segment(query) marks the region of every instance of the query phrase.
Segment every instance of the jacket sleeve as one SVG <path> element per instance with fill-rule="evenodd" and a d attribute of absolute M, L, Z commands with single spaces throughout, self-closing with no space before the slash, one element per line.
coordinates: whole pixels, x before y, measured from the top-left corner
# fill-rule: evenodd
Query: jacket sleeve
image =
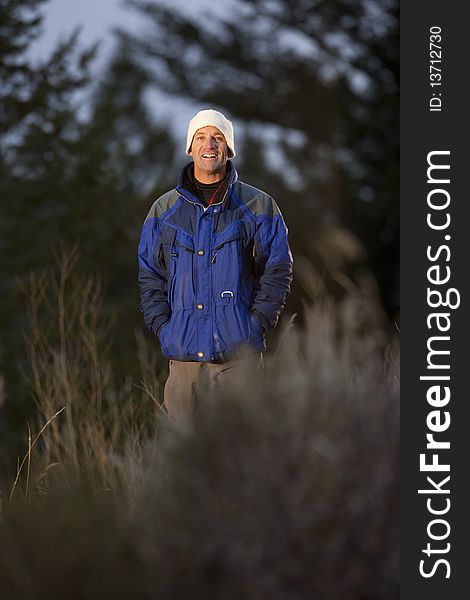
<path fill-rule="evenodd" d="M 157 336 L 161 326 L 171 317 L 171 311 L 168 301 L 168 282 L 166 266 L 164 263 L 163 254 L 160 250 L 160 222 L 158 218 L 148 217 L 143 225 L 138 253 L 139 265 L 140 309 L 143 313 L 145 324 Z"/>
<path fill-rule="evenodd" d="M 285 305 L 286 297 L 290 290 L 293 263 L 292 254 L 288 243 L 287 228 L 283 218 L 273 200 L 274 210 L 274 215 L 264 216 L 255 234 L 255 271 L 256 275 L 255 294 L 252 309 L 255 314 L 260 320 L 265 330 L 276 326 L 280 315 Z"/>

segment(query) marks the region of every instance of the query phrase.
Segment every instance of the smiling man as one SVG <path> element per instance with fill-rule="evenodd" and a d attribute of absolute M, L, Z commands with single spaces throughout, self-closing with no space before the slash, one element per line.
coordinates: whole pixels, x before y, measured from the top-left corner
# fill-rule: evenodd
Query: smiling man
<path fill-rule="evenodd" d="M 225 176 L 227 169 L 226 165 L 228 150 L 227 143 L 223 134 L 217 127 L 211 126 L 204 126 L 196 131 L 192 140 L 188 154 L 194 159 L 194 175 L 197 181 L 208 184 L 216 183 L 222 180 Z"/>
<path fill-rule="evenodd" d="M 144 223 L 139 248 L 139 282 L 141 294 L 141 309 L 148 328 L 159 338 L 162 351 L 170 360 L 169 375 L 164 392 L 164 403 L 170 419 L 176 423 L 191 416 L 194 408 L 196 386 L 202 376 L 220 387 L 237 372 L 239 351 L 246 346 L 260 355 L 265 348 L 265 332 L 276 325 L 290 287 L 292 276 L 292 258 L 287 239 L 287 229 L 278 206 L 268 194 L 238 180 L 238 175 L 230 159 L 236 156 L 232 123 L 217 110 L 205 109 L 196 114 L 188 125 L 186 152 L 194 160 L 183 168 L 177 186 L 155 201 Z"/>

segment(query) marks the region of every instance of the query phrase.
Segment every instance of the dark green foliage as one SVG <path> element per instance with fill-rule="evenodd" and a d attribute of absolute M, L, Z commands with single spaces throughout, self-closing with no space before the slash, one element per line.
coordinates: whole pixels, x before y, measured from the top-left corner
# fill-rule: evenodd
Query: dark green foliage
<path fill-rule="evenodd" d="M 25 326 L 25 300 L 20 289 L 31 271 L 43 271 L 53 264 L 59 248 L 77 247 L 80 252 L 79 271 L 99 273 L 107 285 L 104 313 L 118 322 L 115 359 L 130 372 L 136 369 L 134 331 L 142 327 L 136 282 L 136 249 L 142 223 L 154 195 L 167 189 L 173 156 L 173 143 L 168 132 L 155 124 L 144 105 L 143 95 L 147 80 L 145 73 L 132 62 L 123 46 L 112 59 L 98 81 L 92 81 L 92 67 L 97 48 L 80 49 L 77 31 L 61 43 L 46 61 L 33 60 L 27 52 L 31 43 L 39 34 L 41 25 L 40 9 L 42 2 L 16 1 L 2 3 L 0 14 L 0 73 L 2 77 L 2 91 L 0 95 L 0 273 L 1 277 L 0 314 L 0 372 L 6 376 L 7 409 L 6 418 L 11 423 L 24 421 L 29 400 L 21 376 L 21 369 L 26 367 L 22 332 Z"/>
<path fill-rule="evenodd" d="M 75 111 L 74 94 L 82 90 L 87 83 L 94 50 L 78 51 L 76 33 L 60 45 L 48 60 L 34 64 L 26 53 L 32 41 L 39 35 L 41 22 L 40 8 L 43 2 L 20 1 L 2 2 L 0 13 L 0 61 L 2 73 L 2 92 L 0 96 L 0 120 L 2 125 L 0 144 L 0 263 L 1 285 L 0 308 L 0 328 L 2 335 L 0 345 L 0 370 L 7 376 L 7 396 L 14 392 L 16 409 L 21 411 L 26 401 L 24 392 L 18 394 L 23 351 L 22 329 L 25 323 L 23 303 L 18 280 L 24 279 L 29 269 L 44 267 L 53 243 L 60 234 L 59 222 L 65 220 L 67 215 L 68 180 L 73 169 L 74 148 L 80 127 Z"/>

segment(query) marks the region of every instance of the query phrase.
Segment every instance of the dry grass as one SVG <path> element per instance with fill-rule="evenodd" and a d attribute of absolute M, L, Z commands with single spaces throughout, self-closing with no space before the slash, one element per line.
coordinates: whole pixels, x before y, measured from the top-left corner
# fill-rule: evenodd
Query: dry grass
<path fill-rule="evenodd" d="M 25 455 L 28 477 L 33 457 L 33 487 L 38 494 L 47 494 L 52 472 L 58 472 L 72 482 L 78 483 L 83 479 L 96 482 L 97 492 L 113 491 L 124 495 L 131 505 L 134 501 L 137 479 L 142 479 L 142 449 L 147 440 L 153 439 L 155 431 L 155 413 L 160 411 L 160 388 L 154 370 L 154 359 L 145 340 L 140 339 L 138 344 L 143 380 L 137 385 L 127 376 L 115 377 L 109 361 L 109 324 L 103 324 L 101 317 L 102 292 L 100 282 L 95 278 L 78 278 L 72 274 L 77 253 L 62 253 L 59 258 L 57 272 L 31 276 L 26 292 L 30 327 L 27 337 L 27 348 L 31 370 L 29 375 L 31 390 L 37 406 L 39 434 L 35 434 L 33 446 L 39 443 L 41 449 L 33 455 L 30 447 Z M 21 482 L 22 463 L 13 486 L 11 497 Z M 17 491 L 26 496 L 29 488 L 27 484 Z"/>
<path fill-rule="evenodd" d="M 137 351 L 142 363 L 142 380 L 135 386 L 129 380 L 119 387 L 106 356 L 106 340 L 99 320 L 100 294 L 96 282 L 71 283 L 71 260 L 60 269 L 56 280 L 32 279 L 30 353 L 32 385 L 38 407 L 40 435 L 30 435 L 25 468 L 19 470 L 5 520 L 0 525 L 0 580 L 7 598 L 105 598 L 324 599 L 373 600 L 398 598 L 398 422 L 398 356 L 381 327 L 382 315 L 367 288 L 352 288 L 343 302 L 334 306 L 323 303 L 307 310 L 303 329 L 287 319 L 276 350 L 265 357 L 265 369 L 258 373 L 249 357 L 245 357 L 245 373 L 223 396 L 202 390 L 194 421 L 176 430 L 163 417 L 154 350 L 138 337 Z M 45 313 L 55 314 L 54 327 L 45 327 Z"/>

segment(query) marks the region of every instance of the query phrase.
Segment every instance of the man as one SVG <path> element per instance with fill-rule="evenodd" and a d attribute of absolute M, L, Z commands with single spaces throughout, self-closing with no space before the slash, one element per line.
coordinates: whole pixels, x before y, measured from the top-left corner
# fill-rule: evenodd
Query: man
<path fill-rule="evenodd" d="M 219 111 L 208 109 L 199 112 L 189 123 L 186 152 L 194 161 L 184 167 L 176 187 L 156 200 L 144 222 L 139 249 L 139 282 L 141 294 L 141 307 L 147 327 L 159 338 L 163 354 L 170 359 L 170 373 L 164 390 L 164 402 L 170 419 L 177 422 L 191 415 L 194 405 L 194 394 L 198 380 L 202 375 L 220 386 L 237 368 L 236 352 L 245 346 L 260 354 L 265 348 L 265 332 L 276 325 L 290 287 L 292 276 L 292 258 L 287 239 L 287 229 L 279 209 L 273 199 L 265 193 L 240 181 L 230 158 L 235 157 L 233 124 Z"/>

